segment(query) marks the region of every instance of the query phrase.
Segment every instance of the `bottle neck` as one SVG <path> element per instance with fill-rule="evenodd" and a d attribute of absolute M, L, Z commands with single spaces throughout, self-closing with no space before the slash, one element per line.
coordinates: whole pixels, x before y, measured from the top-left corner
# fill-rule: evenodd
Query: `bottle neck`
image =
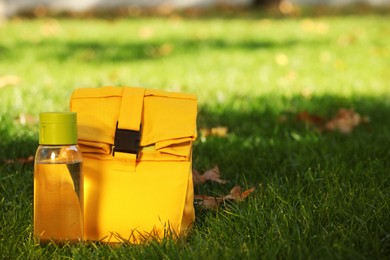
<path fill-rule="evenodd" d="M 36 153 L 35 160 L 36 163 L 73 163 L 82 161 L 82 155 L 79 149 L 78 145 L 74 144 L 58 145 L 44 145 L 40 144 L 38 148 Z"/>

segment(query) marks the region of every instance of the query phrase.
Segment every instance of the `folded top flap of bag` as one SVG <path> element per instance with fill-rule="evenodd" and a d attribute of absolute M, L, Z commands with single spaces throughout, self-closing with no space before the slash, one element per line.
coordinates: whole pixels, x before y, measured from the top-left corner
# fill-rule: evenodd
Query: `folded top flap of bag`
<path fill-rule="evenodd" d="M 143 106 L 141 120 L 141 139 L 140 144 L 142 153 L 142 147 L 153 147 L 153 149 L 145 149 L 146 154 L 152 152 L 154 158 L 159 153 L 170 154 L 176 156 L 188 156 L 191 150 L 191 145 L 196 137 L 196 125 L 197 103 L 196 96 L 190 94 L 174 93 L 158 90 L 154 90 L 146 89 L 143 102 Z M 107 153 L 109 149 L 101 147 L 111 147 L 114 143 L 115 133 L 120 111 L 121 105 L 129 105 L 131 109 L 131 104 L 122 104 L 123 87 L 105 87 L 101 88 L 88 88 L 76 89 L 72 95 L 70 105 L 71 111 L 77 112 L 78 128 L 78 136 L 80 144 L 89 147 L 84 151 L 93 152 L 95 148 L 104 153 Z"/>

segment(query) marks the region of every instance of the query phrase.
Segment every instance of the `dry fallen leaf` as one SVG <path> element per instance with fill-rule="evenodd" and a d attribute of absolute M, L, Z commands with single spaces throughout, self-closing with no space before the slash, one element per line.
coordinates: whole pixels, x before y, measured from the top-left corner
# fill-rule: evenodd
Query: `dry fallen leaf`
<path fill-rule="evenodd" d="M 220 179 L 220 171 L 218 166 L 214 166 L 214 167 L 201 174 L 196 170 L 194 169 L 192 173 L 193 179 L 193 183 L 196 185 L 205 183 L 207 181 L 211 181 L 216 182 L 221 184 L 225 184 L 227 181 L 222 179 Z"/>
<path fill-rule="evenodd" d="M 363 123 L 368 123 L 370 118 L 361 115 L 356 112 L 352 109 L 340 108 L 336 113 L 331 119 L 326 119 L 323 117 L 313 114 L 311 114 L 305 111 L 301 112 L 297 114 L 296 119 L 314 126 L 321 131 L 325 130 L 328 131 L 337 131 L 344 134 L 348 134 L 352 132 L 355 128 Z"/>
<path fill-rule="evenodd" d="M 34 156 L 32 155 L 26 158 L 9 159 L 4 160 L 4 163 L 7 164 L 13 164 L 17 163 L 22 164 L 30 163 L 34 162 Z"/>
<path fill-rule="evenodd" d="M 221 137 L 226 137 L 228 133 L 228 128 L 224 126 L 216 126 L 218 127 L 208 128 L 201 128 L 199 131 L 201 136 L 204 137 L 212 136 Z"/>
<path fill-rule="evenodd" d="M 228 130 L 228 129 L 229 128 L 220 126 L 218 127 L 211 128 L 211 135 L 214 136 L 222 137 L 226 137 Z"/>
<path fill-rule="evenodd" d="M 306 111 L 304 111 L 299 113 L 298 113 L 296 117 L 297 120 L 300 121 L 310 124 L 312 124 L 318 126 L 322 125 L 324 123 L 325 119 L 322 117 L 317 115 L 311 114 Z"/>
<path fill-rule="evenodd" d="M 352 109 L 348 109 L 342 108 L 337 111 L 337 112 L 335 116 L 328 121 L 327 121 L 325 125 L 325 129 L 331 131 L 338 131 L 341 133 L 348 134 L 352 132 L 354 128 L 358 126 L 363 123 L 366 123 L 370 120 L 366 117 L 363 117 Z"/>
<path fill-rule="evenodd" d="M 242 201 L 247 197 L 248 197 L 250 193 L 251 193 L 256 189 L 253 187 L 242 192 L 242 188 L 238 185 L 237 185 L 229 192 L 231 193 L 223 198 L 226 199 L 231 199 L 237 201 Z"/>
<path fill-rule="evenodd" d="M 3 75 L 5 76 L 0 76 L 0 88 L 6 87 L 9 86 L 13 86 L 17 85 L 21 82 L 20 78 L 14 75 Z"/>
<path fill-rule="evenodd" d="M 220 204 L 226 201 L 242 201 L 248 197 L 255 189 L 254 187 L 253 187 L 242 192 L 242 188 L 238 185 L 236 185 L 230 192 L 228 195 L 221 197 L 216 197 L 204 195 L 196 195 L 194 196 L 195 202 L 195 204 L 201 206 L 202 208 L 209 209 L 214 209 L 218 208 Z"/>
<path fill-rule="evenodd" d="M 221 197 L 215 197 L 203 195 L 194 195 L 195 206 L 196 205 L 198 205 L 206 209 L 215 209 L 225 200 Z"/>

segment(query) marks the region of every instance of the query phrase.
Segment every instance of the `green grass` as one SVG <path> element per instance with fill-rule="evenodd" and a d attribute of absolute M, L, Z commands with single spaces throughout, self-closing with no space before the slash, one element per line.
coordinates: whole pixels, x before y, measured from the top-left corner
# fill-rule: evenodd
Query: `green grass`
<path fill-rule="evenodd" d="M 390 33 L 389 14 L 381 14 L 280 18 L 251 15 L 189 19 L 175 17 L 125 18 L 112 20 L 96 19 L 40 19 L 32 20 L 14 19 L 0 25 L 0 79 L 8 74 L 19 78 L 19 82 L 0 88 L 0 258 L 128 258 L 239 259 L 243 258 L 336 259 L 387 259 L 390 254 L 390 72 Z M 199 99 L 198 127 L 228 126 L 230 132 L 225 138 L 211 137 L 197 141 L 194 146 L 194 167 L 201 171 L 218 164 L 224 178 L 230 181 L 227 185 L 206 184 L 195 188 L 196 194 L 225 194 L 236 184 L 257 189 L 245 202 L 228 204 L 217 210 L 197 209 L 197 218 L 191 235 L 187 239 L 137 246 L 127 245 L 111 246 L 94 243 L 73 246 L 39 245 L 32 238 L 33 164 L 5 164 L 3 160 L 27 157 L 35 152 L 38 137 L 36 120 L 40 111 L 67 110 L 72 90 L 79 87 L 95 87 L 104 85 L 128 85 L 195 93 Z M 341 107 L 351 108 L 370 118 L 370 122 L 359 126 L 349 135 L 332 132 L 320 133 L 308 124 L 294 120 L 300 110 L 330 118 Z M 21 115 L 27 116 L 32 123 L 20 124 Z M 281 123 L 280 115 L 288 119 Z"/>

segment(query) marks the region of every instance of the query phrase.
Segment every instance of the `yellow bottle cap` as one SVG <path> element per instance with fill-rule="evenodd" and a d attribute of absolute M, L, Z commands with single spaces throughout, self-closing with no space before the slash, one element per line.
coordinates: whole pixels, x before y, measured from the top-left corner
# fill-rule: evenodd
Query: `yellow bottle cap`
<path fill-rule="evenodd" d="M 39 140 L 39 144 L 48 145 L 64 145 L 77 144 L 77 114 L 73 112 L 45 112 L 40 114 L 40 123 Z"/>

